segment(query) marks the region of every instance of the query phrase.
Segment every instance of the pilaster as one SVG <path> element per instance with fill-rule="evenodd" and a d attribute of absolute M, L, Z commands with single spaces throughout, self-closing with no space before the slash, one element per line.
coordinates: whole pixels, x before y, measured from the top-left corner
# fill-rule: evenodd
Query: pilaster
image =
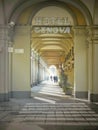
<path fill-rule="evenodd" d="M 9 92 L 8 77 L 8 61 L 9 63 L 8 56 L 8 27 L 6 26 L 0 25 L 0 101 L 7 101 L 9 96 Z"/>
<path fill-rule="evenodd" d="M 93 79 L 92 86 L 92 90 L 90 94 L 90 100 L 93 102 L 98 102 L 98 26 L 93 26 L 92 28 L 93 32 L 92 43 L 93 55 L 92 60 L 93 58 L 92 65 L 92 71 Z"/>
<path fill-rule="evenodd" d="M 88 91 L 87 78 L 88 80 L 87 73 L 87 51 L 86 36 L 86 31 L 85 27 L 81 26 L 77 26 L 79 27 L 74 27 L 74 60 L 75 58 L 74 65 L 74 81 L 75 93 L 75 97 L 78 98 L 82 98 L 87 99 L 88 97 Z"/>
<path fill-rule="evenodd" d="M 88 83 L 87 81 L 88 85 L 88 99 L 90 102 L 90 97 L 91 93 L 93 90 L 93 44 L 92 40 L 93 36 L 93 31 L 91 26 L 87 26 L 89 27 L 86 27 L 87 35 L 86 34 L 87 38 L 87 44 L 86 42 L 87 46 L 87 61 L 88 65 L 87 63 L 88 68 L 87 66 L 88 70 L 87 68 L 88 78 Z"/>
<path fill-rule="evenodd" d="M 13 49 L 12 66 L 12 76 L 13 74 L 12 81 L 12 97 L 15 98 L 29 98 L 31 96 L 31 92 L 30 88 L 31 90 L 30 77 L 30 54 L 31 56 L 30 51 L 30 26 L 16 26 L 15 30 L 14 41 Z"/>

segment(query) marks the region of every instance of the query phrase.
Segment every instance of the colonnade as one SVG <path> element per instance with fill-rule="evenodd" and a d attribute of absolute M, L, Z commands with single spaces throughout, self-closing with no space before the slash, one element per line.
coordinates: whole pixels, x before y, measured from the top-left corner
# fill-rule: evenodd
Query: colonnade
<path fill-rule="evenodd" d="M 38 53 L 33 50 L 32 52 L 31 50 L 31 85 L 32 87 L 47 79 L 48 75 L 49 75 L 48 72 L 48 68 L 46 64 L 39 55 Z"/>

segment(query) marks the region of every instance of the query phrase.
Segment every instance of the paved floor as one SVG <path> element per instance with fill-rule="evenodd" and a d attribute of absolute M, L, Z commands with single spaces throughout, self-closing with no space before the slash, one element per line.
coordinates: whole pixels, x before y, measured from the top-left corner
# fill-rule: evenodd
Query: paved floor
<path fill-rule="evenodd" d="M 56 84 L 54 84 L 49 82 L 47 83 L 45 82 L 41 84 L 32 88 L 32 98 L 28 99 L 23 99 L 19 100 L 15 99 L 11 99 L 10 102 L 4 102 L 0 103 L 0 130 L 98 130 L 98 105 L 96 104 L 91 104 L 91 103 L 76 99 L 72 98 L 74 97 L 67 96 L 63 93 L 62 89 Z"/>

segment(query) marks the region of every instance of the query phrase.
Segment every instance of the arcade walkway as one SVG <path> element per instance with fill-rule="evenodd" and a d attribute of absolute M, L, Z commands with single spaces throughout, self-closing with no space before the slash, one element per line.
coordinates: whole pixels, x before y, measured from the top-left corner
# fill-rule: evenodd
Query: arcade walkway
<path fill-rule="evenodd" d="M 33 87 L 31 91 L 32 95 L 33 96 L 29 99 L 20 99 L 22 100 L 14 99 L 10 99 L 10 102 L 1 102 L 0 105 L 0 130 L 97 130 L 98 128 L 98 105 L 96 104 L 92 104 L 88 102 L 81 101 L 72 97 L 68 96 L 65 95 L 62 90 L 58 85 L 58 84 L 50 82 L 43 82 L 37 86 Z"/>

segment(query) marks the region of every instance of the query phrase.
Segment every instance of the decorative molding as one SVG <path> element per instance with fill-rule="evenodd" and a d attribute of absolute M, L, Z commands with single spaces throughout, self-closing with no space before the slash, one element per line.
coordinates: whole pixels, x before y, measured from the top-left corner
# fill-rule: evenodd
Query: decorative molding
<path fill-rule="evenodd" d="M 94 26 L 93 29 L 93 40 L 94 44 L 98 44 L 98 26 Z"/>
<path fill-rule="evenodd" d="M 80 36 L 86 36 L 86 32 L 87 34 L 86 30 L 86 26 L 73 26 L 72 28 L 74 32 L 75 35 Z"/>

